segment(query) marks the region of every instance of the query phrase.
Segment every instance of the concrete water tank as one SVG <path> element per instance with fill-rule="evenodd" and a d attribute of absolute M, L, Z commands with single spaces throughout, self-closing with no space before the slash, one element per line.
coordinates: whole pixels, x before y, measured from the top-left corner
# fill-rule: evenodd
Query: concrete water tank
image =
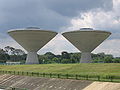
<path fill-rule="evenodd" d="M 108 38 L 111 33 L 106 31 L 96 30 L 94 30 L 90 28 L 81 28 L 80 30 L 74 31 L 66 32 L 62 34 L 66 39 L 72 43 L 75 47 L 81 51 L 81 58 L 80 63 L 90 63 L 92 62 L 91 53 L 95 48 L 99 45 L 107 38 Z"/>
<path fill-rule="evenodd" d="M 26 61 L 26 64 L 39 64 L 38 58 L 37 55 L 37 51 L 43 47 L 45 45 L 52 39 L 57 35 L 57 33 L 52 31 L 44 30 L 39 29 L 41 28 L 31 27 L 27 27 L 29 28 L 19 29 L 9 30 L 8 33 L 11 37 L 23 47 L 28 53 Z"/>

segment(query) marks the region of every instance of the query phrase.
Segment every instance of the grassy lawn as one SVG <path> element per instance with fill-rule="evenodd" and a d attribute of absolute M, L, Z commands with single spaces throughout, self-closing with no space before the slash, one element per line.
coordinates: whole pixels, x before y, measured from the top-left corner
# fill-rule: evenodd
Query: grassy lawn
<path fill-rule="evenodd" d="M 28 71 L 32 72 L 51 73 L 55 73 L 70 74 L 75 74 L 90 75 L 115 75 L 120 76 L 120 63 L 88 63 L 90 64 L 84 63 L 80 63 L 82 64 L 47 64 L 31 65 L 0 65 L 0 70 L 11 71 Z"/>

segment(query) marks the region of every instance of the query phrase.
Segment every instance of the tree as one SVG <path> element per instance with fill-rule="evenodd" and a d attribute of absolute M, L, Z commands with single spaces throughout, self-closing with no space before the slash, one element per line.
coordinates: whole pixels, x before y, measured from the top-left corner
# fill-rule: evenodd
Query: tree
<path fill-rule="evenodd" d="M 80 58 L 81 54 L 79 53 L 71 53 L 70 55 L 71 63 L 79 63 L 80 62 Z"/>
<path fill-rule="evenodd" d="M 112 62 L 113 56 L 111 55 L 106 55 L 104 59 L 104 62 L 107 63 L 112 63 L 113 61 Z"/>
<path fill-rule="evenodd" d="M 54 53 L 48 52 L 43 55 L 45 55 L 47 59 L 51 59 L 55 57 L 55 55 L 53 54 Z"/>
<path fill-rule="evenodd" d="M 112 63 L 120 63 L 120 58 L 115 58 L 111 60 L 114 62 Z"/>
<path fill-rule="evenodd" d="M 15 48 L 8 46 L 7 46 L 3 49 L 5 49 L 6 53 L 10 55 L 14 55 L 15 53 Z"/>
<path fill-rule="evenodd" d="M 6 52 L 2 49 L 0 47 L 0 54 L 6 54 Z"/>
<path fill-rule="evenodd" d="M 61 55 L 55 55 L 55 57 L 59 59 L 59 63 L 61 63 L 62 57 Z"/>
<path fill-rule="evenodd" d="M 14 48 L 10 46 L 6 46 L 4 49 L 7 54 L 9 54 L 11 62 L 12 61 L 19 61 L 24 59 L 25 61 L 26 56 L 24 51 L 23 50 Z"/>
<path fill-rule="evenodd" d="M 0 49 L 0 59 L 1 61 L 0 62 L 6 62 L 6 60 L 10 59 L 9 55 L 2 49 Z"/>
<path fill-rule="evenodd" d="M 100 58 L 98 59 L 104 59 L 105 57 L 105 53 L 103 51 L 102 53 L 98 53 L 97 56 L 98 57 Z"/>
<path fill-rule="evenodd" d="M 38 55 L 39 63 L 41 64 L 45 64 L 46 63 L 46 59 L 45 55 Z"/>
<path fill-rule="evenodd" d="M 70 56 L 68 52 L 64 51 L 62 53 L 62 59 L 70 59 Z"/>
<path fill-rule="evenodd" d="M 71 63 L 71 59 L 63 59 L 62 58 L 61 63 L 68 64 L 66 63 Z"/>
<path fill-rule="evenodd" d="M 14 52 L 15 55 L 24 55 L 25 53 L 23 50 L 19 49 L 15 49 Z"/>
<path fill-rule="evenodd" d="M 51 60 L 55 63 L 60 63 L 61 61 L 59 58 L 55 57 Z"/>

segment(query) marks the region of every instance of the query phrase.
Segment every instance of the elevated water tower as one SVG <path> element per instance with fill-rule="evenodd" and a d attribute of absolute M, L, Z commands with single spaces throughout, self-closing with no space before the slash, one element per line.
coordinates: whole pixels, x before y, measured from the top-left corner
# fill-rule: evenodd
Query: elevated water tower
<path fill-rule="evenodd" d="M 52 39 L 57 35 L 57 33 L 52 31 L 44 30 L 39 29 L 41 28 L 33 27 L 27 27 L 29 28 L 19 29 L 9 30 L 8 33 L 11 37 L 23 47 L 28 53 L 26 61 L 26 64 L 39 64 L 38 58 L 37 55 L 37 51 L 43 47 L 45 45 Z"/>
<path fill-rule="evenodd" d="M 96 30 L 94 30 L 90 28 L 81 28 L 80 30 L 67 32 L 63 33 L 62 35 L 69 41 L 78 49 L 81 51 L 81 58 L 80 63 L 90 63 L 92 62 L 91 53 L 95 48 L 99 45 L 107 38 L 111 35 L 111 33 L 106 31 Z"/>

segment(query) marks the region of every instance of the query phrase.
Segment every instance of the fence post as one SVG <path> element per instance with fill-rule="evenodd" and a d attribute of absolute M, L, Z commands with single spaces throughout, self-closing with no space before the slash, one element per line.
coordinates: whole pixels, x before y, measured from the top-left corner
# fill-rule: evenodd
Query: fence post
<path fill-rule="evenodd" d="M 58 74 L 58 78 L 60 78 L 60 74 Z"/>
<path fill-rule="evenodd" d="M 99 82 L 100 80 L 100 76 L 97 76 L 98 80 Z"/>
<path fill-rule="evenodd" d="M 14 76 L 15 75 L 15 71 L 13 71 Z"/>
<path fill-rule="evenodd" d="M 69 77 L 69 75 L 67 73 L 66 76 L 67 80 Z"/>
<path fill-rule="evenodd" d="M 86 75 L 86 79 L 87 81 L 89 77 L 87 76 L 89 75 Z"/>
<path fill-rule="evenodd" d="M 31 73 L 33 77 L 33 72 L 31 72 Z"/>
<path fill-rule="evenodd" d="M 27 71 L 27 75 L 28 77 L 28 73 Z"/>
<path fill-rule="evenodd" d="M 50 74 L 49 74 L 51 78 L 52 76 L 51 72 Z"/>
<path fill-rule="evenodd" d="M 76 80 L 78 80 L 78 75 L 76 73 Z"/>
<path fill-rule="evenodd" d="M 111 83 L 113 80 L 113 76 L 110 76 Z"/>
<path fill-rule="evenodd" d="M 18 70 L 18 74 L 19 76 L 19 72 Z"/>
<path fill-rule="evenodd" d="M 15 88 L 12 88 L 12 90 L 15 90 Z"/>
<path fill-rule="evenodd" d="M 39 73 L 37 73 L 38 78 L 39 77 Z"/>
<path fill-rule="evenodd" d="M 43 73 L 43 77 L 45 77 L 45 73 Z"/>
<path fill-rule="evenodd" d="M 33 71 L 33 76 L 35 76 L 35 73 Z"/>
<path fill-rule="evenodd" d="M 24 72 L 22 70 L 22 75 L 24 75 Z"/>

